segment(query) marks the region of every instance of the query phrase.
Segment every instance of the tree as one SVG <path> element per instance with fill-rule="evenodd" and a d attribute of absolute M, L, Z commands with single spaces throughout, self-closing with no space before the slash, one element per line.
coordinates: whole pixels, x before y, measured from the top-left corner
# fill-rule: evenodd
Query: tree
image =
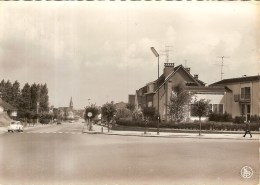
<path fill-rule="evenodd" d="M 20 84 L 17 80 L 13 83 L 12 88 L 11 99 L 10 104 L 11 104 L 19 109 L 21 98 Z"/>
<path fill-rule="evenodd" d="M 21 91 L 21 96 L 20 107 L 19 105 L 20 109 L 22 109 L 24 111 L 29 111 L 31 108 L 31 89 L 29 84 L 27 83 L 26 83 Z"/>
<path fill-rule="evenodd" d="M 126 108 L 133 112 L 135 108 L 135 106 L 133 104 L 127 103 Z"/>
<path fill-rule="evenodd" d="M 31 111 L 37 112 L 37 104 L 39 101 L 40 89 L 40 85 L 35 83 L 32 85 L 31 86 Z"/>
<path fill-rule="evenodd" d="M 199 127 L 200 125 L 199 131 L 199 135 L 201 135 L 201 117 L 203 116 L 207 116 L 209 112 L 210 108 L 209 104 L 210 100 L 200 99 L 199 101 L 195 100 L 193 104 L 191 106 L 191 111 L 192 115 L 199 117 Z"/>
<path fill-rule="evenodd" d="M 115 115 L 116 120 L 123 119 L 129 119 L 130 118 L 131 119 L 132 118 L 132 114 L 131 110 L 130 110 L 127 108 L 119 108 L 121 109 L 117 109 L 116 112 L 116 117 Z"/>
<path fill-rule="evenodd" d="M 102 115 L 107 121 L 108 131 L 109 133 L 109 126 L 111 125 L 109 125 L 115 115 L 116 111 L 116 110 L 115 106 L 113 102 L 109 103 L 107 103 L 103 105 L 101 109 Z"/>
<path fill-rule="evenodd" d="M 172 94 L 170 98 L 170 103 L 168 106 L 168 112 L 172 119 L 175 121 L 179 122 L 183 120 L 188 112 L 188 106 L 191 102 L 192 98 L 192 95 L 184 89 L 182 84 L 179 84 L 174 87 L 173 88 Z"/>
<path fill-rule="evenodd" d="M 39 88 L 38 86 L 40 92 L 39 99 L 39 101 L 40 111 L 47 112 L 49 109 L 49 102 L 48 89 L 46 84 L 42 85 L 41 84 Z"/>
<path fill-rule="evenodd" d="M 12 98 L 12 83 L 8 80 L 4 85 L 4 89 L 2 93 L 2 99 L 7 102 L 11 104 Z"/>
<path fill-rule="evenodd" d="M 5 82 L 3 79 L 0 83 L 0 98 L 3 98 L 5 89 Z"/>

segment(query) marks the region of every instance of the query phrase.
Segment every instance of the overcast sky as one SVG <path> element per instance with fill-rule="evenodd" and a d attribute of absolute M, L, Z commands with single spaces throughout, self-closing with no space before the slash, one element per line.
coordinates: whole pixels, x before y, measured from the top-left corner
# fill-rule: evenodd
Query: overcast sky
<path fill-rule="evenodd" d="M 88 99 L 99 106 L 108 101 L 122 101 L 127 102 L 128 94 L 132 94 L 147 83 L 157 78 L 157 60 L 149 48 L 153 46 L 161 54 L 160 63 L 160 74 L 162 73 L 165 60 L 163 53 L 165 46 L 172 46 L 169 55 L 170 61 L 178 65 L 182 64 L 191 67 L 191 74 L 199 74 L 199 78 L 208 84 L 220 80 L 220 62 L 219 56 L 227 56 L 224 60 L 224 73 L 223 78 L 241 77 L 243 75 L 257 75 L 260 71 L 259 12 L 259 3 L 255 2 L 123 2 L 0 2 L 0 80 L 4 79 L 13 81 L 18 80 L 22 87 L 26 82 L 33 83 L 47 83 L 49 90 L 50 104 L 56 106 L 68 106 L 72 95 L 75 108 L 82 108 L 88 105 Z"/>

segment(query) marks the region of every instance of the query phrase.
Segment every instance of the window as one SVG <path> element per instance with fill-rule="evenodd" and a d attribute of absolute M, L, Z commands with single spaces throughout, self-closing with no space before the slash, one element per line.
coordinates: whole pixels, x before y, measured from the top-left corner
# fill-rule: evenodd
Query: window
<path fill-rule="evenodd" d="M 209 114 L 213 113 L 218 114 L 223 114 L 224 112 L 224 104 L 209 104 Z M 193 105 L 195 104 L 190 104 L 190 107 L 192 111 L 192 107 L 195 106 Z M 191 110 L 191 113 L 190 111 L 191 116 L 195 116 L 195 115 Z"/>
<path fill-rule="evenodd" d="M 224 113 L 224 105 L 222 104 L 209 104 L 210 109 L 209 107 L 209 113 L 222 114 Z"/>
<path fill-rule="evenodd" d="M 152 107 L 152 101 L 149 101 L 148 103 L 148 107 Z"/>
<path fill-rule="evenodd" d="M 218 111 L 218 104 L 213 104 L 213 113 L 216 113 L 217 115 Z"/>
<path fill-rule="evenodd" d="M 247 100 L 251 98 L 251 94 L 250 87 L 245 87 L 241 88 L 241 99 L 247 99 Z"/>
<path fill-rule="evenodd" d="M 224 112 L 223 108 L 224 110 L 223 104 L 219 104 L 219 111 L 218 109 L 219 114 L 223 114 L 223 110 Z"/>

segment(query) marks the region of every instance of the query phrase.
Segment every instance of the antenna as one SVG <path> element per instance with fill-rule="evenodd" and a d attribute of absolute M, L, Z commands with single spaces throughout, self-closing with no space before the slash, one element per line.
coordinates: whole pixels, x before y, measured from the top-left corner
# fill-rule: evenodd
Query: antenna
<path fill-rule="evenodd" d="M 187 68 L 187 59 L 183 60 L 185 61 L 185 68 Z"/>
<path fill-rule="evenodd" d="M 169 57 L 169 52 L 172 51 L 170 48 L 174 47 L 170 45 L 165 45 L 165 50 L 161 52 L 164 52 L 164 54 L 161 54 L 166 56 L 165 60 L 167 64 L 168 63 L 169 63 L 170 58 Z"/>
<path fill-rule="evenodd" d="M 216 58 L 221 58 L 221 66 L 220 64 L 221 68 L 221 80 L 222 80 L 224 72 L 223 73 L 224 62 L 224 58 L 230 58 L 226 56 L 221 56 Z"/>

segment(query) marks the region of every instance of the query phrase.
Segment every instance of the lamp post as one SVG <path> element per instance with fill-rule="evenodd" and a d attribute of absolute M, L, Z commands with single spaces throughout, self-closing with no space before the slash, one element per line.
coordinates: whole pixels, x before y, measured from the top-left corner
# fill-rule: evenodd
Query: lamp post
<path fill-rule="evenodd" d="M 159 125 L 160 119 L 159 104 L 159 55 L 157 51 L 156 51 L 154 47 L 151 47 L 151 49 L 154 54 L 158 59 L 158 77 L 157 84 L 158 88 L 157 86 L 158 94 L 158 117 L 157 120 L 158 118 L 157 129 L 157 135 L 159 135 Z"/>

